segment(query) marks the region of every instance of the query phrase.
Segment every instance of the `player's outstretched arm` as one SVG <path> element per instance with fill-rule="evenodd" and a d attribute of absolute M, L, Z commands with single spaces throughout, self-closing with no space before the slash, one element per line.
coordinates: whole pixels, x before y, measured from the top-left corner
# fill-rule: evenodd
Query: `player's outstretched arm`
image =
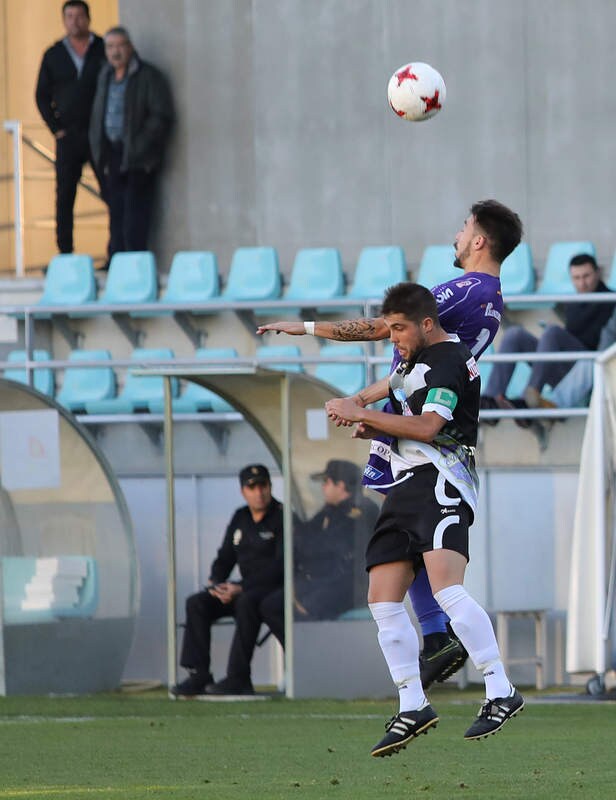
<path fill-rule="evenodd" d="M 261 335 L 267 332 L 284 333 L 291 335 L 303 335 L 307 333 L 321 338 L 339 341 L 375 341 L 389 338 L 389 331 L 383 318 L 358 318 L 358 319 L 339 321 L 316 321 L 312 322 L 292 321 L 279 321 L 262 325 L 257 328 L 257 334 Z"/>

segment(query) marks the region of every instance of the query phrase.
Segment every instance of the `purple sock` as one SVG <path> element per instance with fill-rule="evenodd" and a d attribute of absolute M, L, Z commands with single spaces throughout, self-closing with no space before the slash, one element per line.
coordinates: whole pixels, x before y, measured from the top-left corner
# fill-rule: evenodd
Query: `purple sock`
<path fill-rule="evenodd" d="M 416 615 L 420 624 L 423 636 L 435 633 L 447 633 L 446 625 L 449 619 L 432 595 L 432 591 L 425 568 L 422 568 L 417 574 L 409 591 L 409 595 Z"/>

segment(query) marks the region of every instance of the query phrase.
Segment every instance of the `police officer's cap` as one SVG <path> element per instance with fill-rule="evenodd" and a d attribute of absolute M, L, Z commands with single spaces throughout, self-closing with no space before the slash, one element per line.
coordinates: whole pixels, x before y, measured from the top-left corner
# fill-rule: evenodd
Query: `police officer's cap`
<path fill-rule="evenodd" d="M 355 464 L 346 460 L 331 460 L 327 462 L 324 472 L 312 473 L 311 478 L 315 480 L 322 480 L 329 478 L 335 483 L 343 481 L 348 489 L 353 489 L 359 484 L 361 475 L 359 467 Z"/>
<path fill-rule="evenodd" d="M 264 465 L 260 464 L 255 464 L 244 467 L 239 474 L 240 484 L 242 487 L 247 486 L 253 486 L 259 484 L 267 484 L 271 483 L 270 473 Z"/>

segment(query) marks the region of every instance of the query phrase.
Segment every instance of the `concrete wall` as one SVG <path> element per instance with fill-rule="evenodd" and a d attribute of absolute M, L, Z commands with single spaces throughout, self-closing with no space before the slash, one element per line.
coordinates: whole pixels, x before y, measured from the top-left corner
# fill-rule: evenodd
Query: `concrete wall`
<path fill-rule="evenodd" d="M 280 251 L 283 269 L 288 272 L 297 248 L 330 244 L 341 249 L 346 268 L 352 270 L 362 245 L 394 242 L 403 245 L 413 267 L 428 243 L 449 243 L 473 200 L 493 195 L 520 211 L 539 268 L 553 240 L 592 238 L 604 263 L 611 260 L 615 245 L 612 187 L 616 176 L 616 139 L 612 134 L 616 105 L 610 77 L 616 68 L 616 55 L 611 40 L 616 21 L 614 0 L 594 0 L 591 15 L 583 0 L 439 0 L 313 0 L 185 0 L 171 4 L 163 0 L 119 0 L 120 19 L 132 32 L 140 52 L 171 74 L 177 100 L 179 121 L 164 183 L 157 246 L 164 269 L 177 248 L 213 248 L 225 272 L 233 249 L 242 244 L 274 244 Z M 389 111 L 386 99 L 387 80 L 395 68 L 411 60 L 425 60 L 440 69 L 448 86 L 447 104 L 440 116 L 425 124 L 404 123 Z"/>

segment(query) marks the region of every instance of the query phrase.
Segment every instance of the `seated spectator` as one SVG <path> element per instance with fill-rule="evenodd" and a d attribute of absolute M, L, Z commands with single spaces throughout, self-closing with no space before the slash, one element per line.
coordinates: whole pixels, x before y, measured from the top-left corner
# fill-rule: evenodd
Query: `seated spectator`
<path fill-rule="evenodd" d="M 520 326 L 512 326 L 504 333 L 498 353 L 585 351 L 598 349 L 601 330 L 613 312 L 612 303 L 574 302 L 567 303 L 564 314 L 565 326 L 551 325 L 537 338 Z M 556 386 L 572 368 L 572 362 L 556 362 L 534 361 L 532 365 L 531 375 L 523 397 L 526 406 L 534 408 L 539 406 L 542 391 L 545 385 Z M 571 259 L 569 267 L 571 278 L 577 293 L 610 292 L 601 279 L 600 271 L 594 256 L 580 253 Z M 509 409 L 521 406 L 506 397 L 505 393 L 515 366 L 515 362 L 494 363 L 482 401 L 483 408 L 497 407 Z"/>
<path fill-rule="evenodd" d="M 323 472 L 312 475 L 313 479 L 322 481 L 322 489 L 325 503 L 322 509 L 297 531 L 295 546 L 296 575 L 295 582 L 296 619 L 305 620 L 334 619 L 360 602 L 365 602 L 367 586 L 357 589 L 358 566 L 364 576 L 363 559 L 366 546 L 372 534 L 379 511 L 375 503 L 361 495 L 361 469 L 353 463 L 345 460 L 329 460 Z"/>
<path fill-rule="evenodd" d="M 241 492 L 247 504 L 236 510 L 227 528 L 222 544 L 212 565 L 208 584 L 204 590 L 190 596 L 186 602 L 186 622 L 180 662 L 190 675 L 170 690 L 177 696 L 247 694 L 254 694 L 251 678 L 251 662 L 261 624 L 265 623 L 284 647 L 283 574 L 283 505 L 272 496 L 270 474 L 265 466 L 257 464 L 244 467 L 239 474 Z M 210 669 L 211 625 L 224 616 L 234 616 L 236 626 L 228 661 L 227 676 L 215 684 Z M 231 582 L 227 579 L 237 564 L 241 575 L 241 582 Z"/>
<path fill-rule="evenodd" d="M 581 360 L 576 362 L 570 370 L 551 392 L 549 399 L 541 396 L 538 403 L 538 407 L 545 408 L 575 408 L 588 406 L 594 382 L 594 360 Z M 601 331 L 598 350 L 605 350 L 616 342 L 616 311 L 614 311 Z"/>

